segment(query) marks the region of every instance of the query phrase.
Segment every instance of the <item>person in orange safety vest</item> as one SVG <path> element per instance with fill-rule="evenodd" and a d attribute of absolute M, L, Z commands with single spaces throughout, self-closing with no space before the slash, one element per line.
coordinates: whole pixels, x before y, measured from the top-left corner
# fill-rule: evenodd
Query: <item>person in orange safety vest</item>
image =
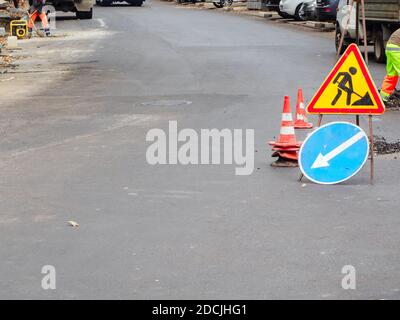
<path fill-rule="evenodd" d="M 50 36 L 50 32 L 49 25 L 46 14 L 43 10 L 43 6 L 45 5 L 45 0 L 33 0 L 30 9 L 30 13 L 28 25 L 28 34 L 30 38 L 32 35 L 32 30 L 37 17 L 40 17 L 46 36 Z"/>
<path fill-rule="evenodd" d="M 386 75 L 383 81 L 380 93 L 383 101 L 386 102 L 388 101 L 390 95 L 394 92 L 399 79 L 400 73 L 400 29 L 397 29 L 391 36 L 388 41 L 386 48 L 386 56 L 387 60 L 386 71 Z"/>

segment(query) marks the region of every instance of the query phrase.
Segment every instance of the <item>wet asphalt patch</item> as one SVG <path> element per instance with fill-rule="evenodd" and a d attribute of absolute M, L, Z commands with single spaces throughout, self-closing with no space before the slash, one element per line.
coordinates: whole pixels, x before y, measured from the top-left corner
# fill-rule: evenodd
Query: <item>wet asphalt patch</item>
<path fill-rule="evenodd" d="M 158 101 L 154 101 L 144 102 L 140 104 L 143 106 L 162 107 L 169 107 L 180 106 L 189 105 L 193 103 L 191 101 L 183 100 L 156 100 Z"/>

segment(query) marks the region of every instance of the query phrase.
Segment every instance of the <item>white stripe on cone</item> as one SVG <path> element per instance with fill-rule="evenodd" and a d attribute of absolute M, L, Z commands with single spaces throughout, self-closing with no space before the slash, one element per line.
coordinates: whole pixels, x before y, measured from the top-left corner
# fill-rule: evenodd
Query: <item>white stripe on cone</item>
<path fill-rule="evenodd" d="M 282 121 L 293 121 L 292 114 L 290 113 L 282 113 Z"/>
<path fill-rule="evenodd" d="M 285 135 L 293 135 L 295 134 L 294 127 L 290 126 L 291 127 L 281 127 L 280 134 Z"/>

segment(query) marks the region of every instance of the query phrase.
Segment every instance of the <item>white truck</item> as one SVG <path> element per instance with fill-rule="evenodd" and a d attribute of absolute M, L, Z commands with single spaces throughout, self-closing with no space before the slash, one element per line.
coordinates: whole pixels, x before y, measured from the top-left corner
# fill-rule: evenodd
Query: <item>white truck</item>
<path fill-rule="evenodd" d="M 93 12 L 94 0 L 48 0 L 45 4 L 50 4 L 54 6 L 56 10 L 56 11 L 71 12 L 75 12 L 78 19 L 92 19 L 93 15 Z"/>
<path fill-rule="evenodd" d="M 366 29 L 367 29 L 367 43 L 374 46 L 374 54 L 376 62 L 385 62 L 385 46 L 391 34 L 400 27 L 400 0 L 365 0 Z M 336 24 L 336 32 L 335 41 L 337 51 L 341 35 L 344 31 L 347 21 L 349 21 L 348 28 L 348 32 L 345 37 L 344 45 L 342 51 L 351 43 L 356 40 L 356 7 L 355 3 L 350 11 L 349 0 L 341 0 L 339 3 Z M 362 44 L 364 37 L 361 22 L 359 20 L 359 37 Z M 348 17 L 351 10 L 350 19 Z M 360 20 L 361 18 L 361 14 L 359 14 Z"/>

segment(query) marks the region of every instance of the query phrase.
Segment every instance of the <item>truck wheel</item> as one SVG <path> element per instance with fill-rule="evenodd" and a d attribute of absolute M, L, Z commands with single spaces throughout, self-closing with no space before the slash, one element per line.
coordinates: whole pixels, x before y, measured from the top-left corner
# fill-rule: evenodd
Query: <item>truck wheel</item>
<path fill-rule="evenodd" d="M 88 19 L 92 19 L 93 17 L 93 8 L 91 8 L 90 11 L 77 11 L 76 14 L 77 19 L 85 20 Z"/>
<path fill-rule="evenodd" d="M 384 42 L 383 39 L 383 34 L 382 30 L 379 29 L 375 31 L 374 42 L 374 55 L 376 62 L 380 63 L 384 63 L 386 61 L 385 48 Z"/>

